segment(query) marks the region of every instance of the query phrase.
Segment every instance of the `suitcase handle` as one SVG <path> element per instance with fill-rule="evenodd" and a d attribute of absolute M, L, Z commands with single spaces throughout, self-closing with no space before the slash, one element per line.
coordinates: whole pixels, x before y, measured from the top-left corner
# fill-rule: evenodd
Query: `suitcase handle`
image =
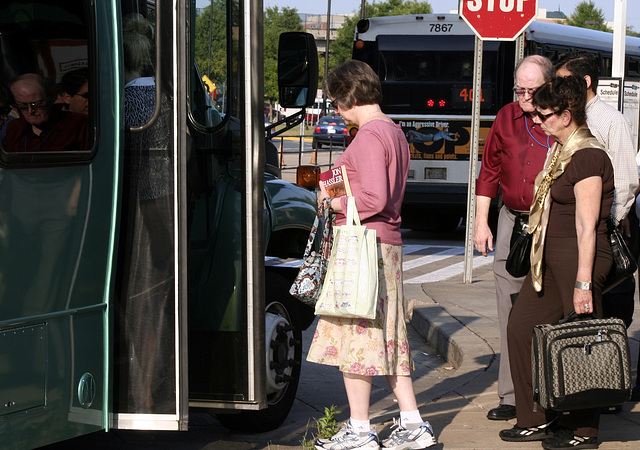
<path fill-rule="evenodd" d="M 575 310 L 574 310 L 569 313 L 569 314 L 558 321 L 558 324 L 562 324 L 570 322 L 577 320 L 581 318 L 585 318 L 596 319 L 595 315 L 593 313 L 578 315 L 576 314 Z"/>

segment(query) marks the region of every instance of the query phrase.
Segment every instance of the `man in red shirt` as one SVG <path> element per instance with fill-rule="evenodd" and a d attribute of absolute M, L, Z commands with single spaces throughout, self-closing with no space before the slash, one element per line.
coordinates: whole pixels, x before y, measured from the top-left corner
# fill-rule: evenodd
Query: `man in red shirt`
<path fill-rule="evenodd" d="M 535 178 L 542 168 L 548 151 L 554 141 L 535 125 L 529 115 L 533 111 L 532 98 L 535 90 L 554 76 L 553 64 L 546 58 L 538 54 L 523 59 L 516 67 L 514 91 L 518 100 L 504 106 L 498 113 L 486 141 L 482 157 L 482 164 L 476 187 L 476 214 L 474 232 L 474 243 L 476 250 L 486 256 L 488 251 L 493 251 L 493 236 L 488 223 L 491 199 L 496 197 L 500 188 L 504 205 L 499 212 L 493 270 L 495 282 L 501 343 L 501 351 L 498 384 L 499 406 L 489 411 L 487 417 L 492 420 L 509 420 L 516 417 L 514 391 L 509 362 L 506 330 L 510 311 L 525 278 L 515 278 L 506 271 L 505 264 L 509 251 L 512 232 L 517 218 L 526 222 L 533 198 Z"/>
<path fill-rule="evenodd" d="M 15 107 L 20 113 L 20 118 L 13 121 L 8 125 L 5 147 L 5 152 L 71 151 L 85 150 L 89 148 L 88 140 L 89 132 L 88 119 L 87 115 L 64 111 L 52 103 L 46 80 L 41 75 L 28 73 L 19 76 L 12 83 L 10 88 L 15 100 Z"/>

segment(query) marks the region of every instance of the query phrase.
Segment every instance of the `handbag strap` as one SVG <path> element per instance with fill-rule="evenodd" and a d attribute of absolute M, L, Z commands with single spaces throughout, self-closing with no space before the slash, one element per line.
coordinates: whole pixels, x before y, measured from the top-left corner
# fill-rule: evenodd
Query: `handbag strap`
<path fill-rule="evenodd" d="M 361 226 L 361 224 L 358 211 L 356 207 L 355 198 L 349 195 L 348 199 L 347 208 L 346 225 L 352 225 Z"/>
<path fill-rule="evenodd" d="M 303 259 L 306 259 L 309 255 L 314 242 L 317 231 L 319 224 L 320 217 L 322 216 L 324 208 L 324 204 L 323 203 L 319 206 L 318 211 L 313 223 L 305 249 L 303 256 Z"/>
<path fill-rule="evenodd" d="M 326 197 L 320 204 L 312 227 L 309 236 L 303 257 L 304 260 L 310 255 L 320 222 L 320 218 L 324 216 L 324 226 L 321 244 L 320 247 L 321 253 L 324 255 L 329 242 L 330 242 L 330 232 L 332 227 L 332 223 L 329 214 L 329 206 L 330 198 Z"/>

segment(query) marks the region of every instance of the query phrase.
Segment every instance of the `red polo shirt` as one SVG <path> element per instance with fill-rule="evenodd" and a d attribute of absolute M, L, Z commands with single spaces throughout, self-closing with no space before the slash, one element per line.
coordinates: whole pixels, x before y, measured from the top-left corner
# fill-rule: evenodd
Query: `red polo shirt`
<path fill-rule="evenodd" d="M 481 168 L 476 187 L 476 194 L 493 198 L 497 196 L 499 187 L 501 188 L 503 202 L 507 207 L 521 211 L 529 211 L 533 198 L 535 178 L 543 167 L 548 149 L 555 141 L 552 137 L 547 136 L 542 130 L 540 126 L 535 126 L 531 118 L 522 111 L 517 101 L 504 106 L 498 113 L 486 141 L 483 152 Z"/>
<path fill-rule="evenodd" d="M 5 152 L 76 151 L 89 149 L 89 132 L 88 115 L 63 111 L 58 111 L 54 109 L 51 113 L 51 119 L 39 136 L 33 133 L 31 125 L 22 117 L 12 121 L 7 128 L 5 148 Z"/>

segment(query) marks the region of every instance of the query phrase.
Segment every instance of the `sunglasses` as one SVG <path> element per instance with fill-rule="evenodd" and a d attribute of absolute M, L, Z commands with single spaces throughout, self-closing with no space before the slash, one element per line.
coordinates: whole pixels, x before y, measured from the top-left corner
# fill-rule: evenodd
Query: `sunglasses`
<path fill-rule="evenodd" d="M 534 111 L 530 113 L 530 115 L 532 119 L 536 117 L 542 121 L 540 122 L 544 122 L 553 115 L 557 115 L 561 114 L 562 111 L 554 111 L 547 114 L 544 114 L 538 111 L 539 110 L 534 110 Z"/>
<path fill-rule="evenodd" d="M 524 88 L 513 87 L 513 91 L 516 95 L 520 96 L 524 96 L 526 94 L 530 94 L 528 95 L 533 96 L 537 89 L 538 88 L 534 89 Z"/>
<path fill-rule="evenodd" d="M 82 94 L 74 94 L 74 96 L 80 96 L 84 98 L 85 99 L 89 99 L 90 95 L 88 91 Z"/>
<path fill-rule="evenodd" d="M 22 112 L 25 112 L 30 110 L 30 109 L 35 111 L 36 110 L 44 108 L 46 104 L 45 100 L 37 100 L 39 101 L 25 103 L 17 102 L 15 103 L 16 108 Z"/>

